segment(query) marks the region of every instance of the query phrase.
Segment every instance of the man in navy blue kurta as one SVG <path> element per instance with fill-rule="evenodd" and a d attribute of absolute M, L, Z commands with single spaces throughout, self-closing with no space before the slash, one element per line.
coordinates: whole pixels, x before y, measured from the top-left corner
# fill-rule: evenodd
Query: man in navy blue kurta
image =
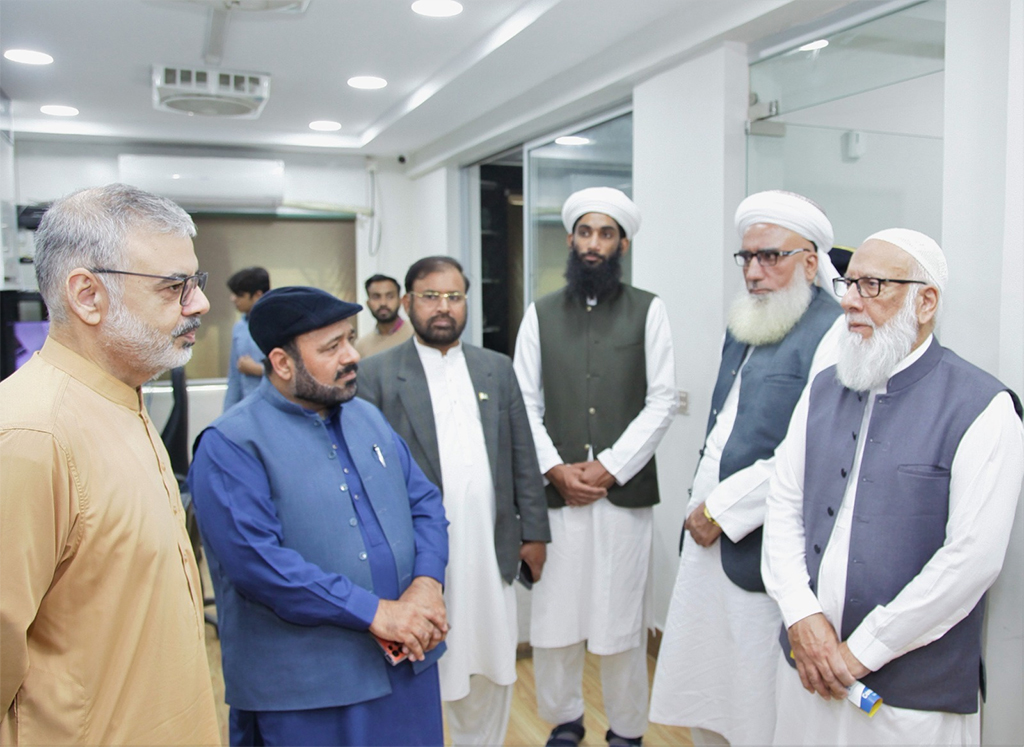
<path fill-rule="evenodd" d="M 231 707 L 231 744 L 441 745 L 443 739 L 436 662 L 443 650 L 447 626 L 441 588 L 447 557 L 447 527 L 439 492 L 421 473 L 406 445 L 374 407 L 354 399 L 357 355 L 349 343 L 349 318 L 360 308 L 310 288 L 284 288 L 269 292 L 252 310 L 249 327 L 268 360 L 268 375 L 255 395 L 218 419 L 203 433 L 189 478 L 216 591 L 227 700 Z M 391 668 L 373 635 L 399 643 L 409 659 Z"/>

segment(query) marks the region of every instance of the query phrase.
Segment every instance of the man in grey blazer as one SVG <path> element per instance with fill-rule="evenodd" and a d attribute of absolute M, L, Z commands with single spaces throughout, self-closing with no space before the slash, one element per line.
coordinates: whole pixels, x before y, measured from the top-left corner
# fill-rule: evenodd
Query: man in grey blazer
<path fill-rule="evenodd" d="M 405 439 L 418 465 L 442 490 L 449 527 L 450 558 L 446 576 L 445 598 L 450 624 L 447 653 L 440 661 L 441 692 L 453 745 L 491 745 L 504 743 L 515 676 L 515 652 L 518 639 L 515 591 L 511 585 L 516 576 L 539 580 L 550 539 L 545 495 L 525 406 L 509 357 L 460 342 L 467 317 L 466 295 L 469 284 L 460 264 L 450 257 L 428 257 L 415 262 L 406 274 L 403 304 L 415 332 L 414 338 L 361 363 L 358 394 L 381 409 L 395 430 Z"/>

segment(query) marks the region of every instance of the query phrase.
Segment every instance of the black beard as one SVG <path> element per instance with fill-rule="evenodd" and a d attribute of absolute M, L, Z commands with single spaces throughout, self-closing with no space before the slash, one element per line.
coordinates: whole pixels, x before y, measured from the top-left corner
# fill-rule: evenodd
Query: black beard
<path fill-rule="evenodd" d="M 605 260 L 592 265 L 584 262 L 577 250 L 574 242 L 570 249 L 564 276 L 567 282 L 567 289 L 570 296 L 584 302 L 591 297 L 600 301 L 605 300 L 617 292 L 621 284 L 622 269 L 621 265 L 622 249 L 620 244 L 612 255 Z"/>
<path fill-rule="evenodd" d="M 313 377 L 305 367 L 301 357 L 295 359 L 296 366 L 295 389 L 294 396 L 298 399 L 324 407 L 329 409 L 353 399 L 356 393 L 357 387 L 355 379 L 341 386 L 331 386 L 322 384 Z M 336 380 L 358 369 L 358 365 L 354 363 L 342 368 L 336 375 Z"/>
<path fill-rule="evenodd" d="M 380 307 L 375 311 L 371 312 L 375 319 L 379 322 L 385 324 L 391 323 L 397 319 L 399 314 L 397 306 L 394 310 L 384 307 Z M 387 312 L 387 316 L 381 316 L 381 312 L 385 311 Z"/>
<path fill-rule="evenodd" d="M 464 329 L 466 323 L 464 319 L 461 325 L 449 314 L 436 314 L 423 321 L 415 310 L 415 305 L 410 305 L 409 316 L 411 322 L 416 333 L 423 342 L 434 347 L 451 345 L 459 339 Z M 434 320 L 445 315 L 452 320 L 453 324 L 452 328 L 447 330 L 436 330 L 430 325 Z"/>

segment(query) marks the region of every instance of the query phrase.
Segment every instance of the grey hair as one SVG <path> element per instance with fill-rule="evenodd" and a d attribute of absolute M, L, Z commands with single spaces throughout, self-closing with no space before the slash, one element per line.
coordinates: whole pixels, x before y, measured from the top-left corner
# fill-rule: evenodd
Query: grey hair
<path fill-rule="evenodd" d="M 934 325 L 937 327 L 943 307 L 943 295 L 940 289 L 930 277 L 923 265 L 915 258 L 911 256 L 911 266 L 908 279 L 913 280 L 920 281 L 931 287 L 935 288 L 938 298 L 936 309 L 933 319 Z M 924 286 L 915 284 L 911 286 L 910 297 L 915 298 Z"/>
<path fill-rule="evenodd" d="M 80 267 L 90 268 L 127 269 L 126 243 L 130 233 L 138 229 L 181 237 L 194 237 L 197 229 L 187 212 L 170 200 L 128 185 L 112 184 L 103 187 L 82 189 L 55 201 L 43 216 L 35 238 L 35 269 L 39 288 L 52 322 L 59 324 L 67 323 L 69 316 L 64 290 L 66 280 L 73 270 Z M 104 283 L 113 301 L 120 302 L 123 292 L 122 276 L 105 274 Z"/>

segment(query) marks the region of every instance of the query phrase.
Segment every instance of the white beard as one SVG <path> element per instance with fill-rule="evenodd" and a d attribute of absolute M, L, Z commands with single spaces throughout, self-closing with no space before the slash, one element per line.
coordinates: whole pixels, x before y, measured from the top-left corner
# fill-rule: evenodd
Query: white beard
<path fill-rule="evenodd" d="M 811 287 L 802 274 L 795 272 L 790 282 L 785 288 L 763 295 L 754 295 L 744 291 L 734 300 L 728 315 L 728 329 L 738 341 L 755 346 L 771 345 L 781 341 L 797 323 L 806 311 L 813 297 Z"/>
<path fill-rule="evenodd" d="M 123 360 L 128 361 L 134 369 L 152 372 L 151 377 L 155 377 L 164 371 L 185 365 L 192 356 L 192 345 L 176 348 L 175 343 L 177 337 L 200 326 L 198 317 L 192 317 L 184 321 L 168 336 L 153 327 L 125 308 L 123 303 L 113 302 L 105 322 L 104 346 Z"/>
<path fill-rule="evenodd" d="M 917 288 L 908 293 L 904 303 L 897 314 L 881 326 L 875 326 L 866 315 L 856 315 L 846 314 L 847 323 L 853 320 L 860 324 L 869 324 L 874 332 L 866 340 L 858 333 L 846 329 L 840 339 L 836 376 L 841 385 L 854 391 L 864 392 L 884 386 L 895 368 L 912 350 L 919 332 L 919 327 L 915 312 Z"/>

